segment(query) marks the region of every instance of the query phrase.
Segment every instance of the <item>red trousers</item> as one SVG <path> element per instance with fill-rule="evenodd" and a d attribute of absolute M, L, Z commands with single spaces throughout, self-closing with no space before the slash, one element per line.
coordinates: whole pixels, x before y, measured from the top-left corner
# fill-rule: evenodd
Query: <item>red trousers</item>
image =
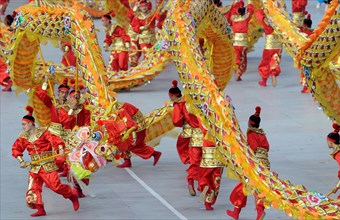
<path fill-rule="evenodd" d="M 189 147 L 189 155 L 190 163 L 189 168 L 185 171 L 187 171 L 187 180 L 192 179 L 199 181 L 200 167 L 200 162 L 202 158 L 202 148 L 200 147 Z"/>
<path fill-rule="evenodd" d="M 136 133 L 136 143 L 133 145 L 129 147 L 129 151 L 144 159 L 148 159 L 152 156 L 154 152 L 154 148 L 151 147 L 145 144 L 146 131 L 145 129 Z"/>
<path fill-rule="evenodd" d="M 52 190 L 58 194 L 62 195 L 65 199 L 68 199 L 73 196 L 72 190 L 70 186 L 66 184 L 62 184 L 59 178 L 57 171 L 49 172 L 49 173 L 45 171 L 43 166 L 37 174 L 35 173 L 29 172 L 28 189 L 26 193 L 26 200 L 27 206 L 33 209 L 36 209 L 36 205 L 43 205 L 42 198 L 42 188 L 44 182 L 51 190 Z"/>
<path fill-rule="evenodd" d="M 280 64 L 280 62 L 279 60 L 277 64 L 273 61 L 275 53 L 276 54 L 277 54 L 279 58 L 280 61 L 281 57 L 281 49 L 264 49 L 263 52 L 262 59 L 258 67 L 258 71 L 263 80 L 269 78 L 269 76 L 276 76 L 280 75 L 281 72 L 279 64 Z"/>
<path fill-rule="evenodd" d="M 124 52 L 112 52 L 110 56 L 109 65 L 111 65 L 111 67 L 113 71 L 128 70 L 128 66 L 129 56 L 127 51 L 122 51 Z"/>
<path fill-rule="evenodd" d="M 210 203 L 213 205 L 215 204 L 219 191 L 220 186 L 221 176 L 223 172 L 223 167 L 209 168 L 202 168 L 201 166 L 199 174 L 198 186 L 198 190 L 202 192 L 206 185 L 210 188 L 206 194 L 206 197 L 205 202 Z"/>
<path fill-rule="evenodd" d="M 190 138 L 184 138 L 180 135 L 179 134 L 177 141 L 176 146 L 179 157 L 183 164 L 189 164 L 190 162 L 189 152 L 189 148 Z"/>
<path fill-rule="evenodd" d="M 247 196 L 244 195 L 243 190 L 243 186 L 242 182 L 239 182 L 235 187 L 231 193 L 230 196 L 230 200 L 233 205 L 239 208 L 243 208 L 246 206 L 247 200 Z M 254 194 L 254 197 L 256 206 L 264 206 L 262 200 L 258 198 L 256 194 Z"/>
<path fill-rule="evenodd" d="M 238 71 L 239 76 L 241 76 L 246 72 L 247 66 L 247 51 L 248 47 L 240 46 L 233 46 L 234 48 L 234 52 L 236 59 L 236 63 L 238 67 L 237 73 Z"/>

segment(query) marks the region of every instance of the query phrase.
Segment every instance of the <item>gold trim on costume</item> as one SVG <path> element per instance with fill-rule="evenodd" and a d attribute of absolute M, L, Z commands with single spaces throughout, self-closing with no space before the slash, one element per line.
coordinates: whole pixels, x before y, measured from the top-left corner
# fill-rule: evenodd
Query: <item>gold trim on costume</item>
<path fill-rule="evenodd" d="M 278 38 L 279 37 L 275 34 L 271 34 L 269 35 L 265 35 L 265 44 L 264 48 L 267 49 L 281 49 L 282 45 Z"/>
<path fill-rule="evenodd" d="M 40 136 L 48 129 L 45 127 L 39 127 L 41 128 L 36 128 L 36 132 L 33 138 L 30 138 L 30 136 L 28 132 L 21 132 L 19 135 L 20 138 L 23 138 L 27 140 L 32 143 L 39 138 L 40 138 Z"/>
<path fill-rule="evenodd" d="M 294 24 L 298 26 L 299 27 L 303 27 L 303 22 L 305 18 L 305 16 L 303 12 L 294 12 L 292 13 L 293 17 L 292 20 Z"/>
<path fill-rule="evenodd" d="M 255 155 L 269 170 L 270 168 L 270 163 L 268 159 L 268 150 L 262 147 L 257 147 L 256 150 Z"/>
<path fill-rule="evenodd" d="M 265 133 L 263 129 L 261 128 L 248 128 L 247 131 L 247 133 L 252 132 L 254 132 L 260 134 L 265 135 Z"/>
<path fill-rule="evenodd" d="M 203 145 L 203 139 L 204 135 L 201 129 L 199 128 L 192 128 L 192 132 L 189 145 L 191 147 L 202 147 Z"/>
<path fill-rule="evenodd" d="M 138 127 L 136 131 L 137 132 L 145 129 L 146 128 L 146 124 L 144 116 L 141 111 L 138 111 L 138 112 L 133 115 L 132 114 L 132 119 L 138 126 Z"/>
<path fill-rule="evenodd" d="M 202 147 L 202 158 L 200 163 L 200 167 L 207 168 L 213 168 L 220 167 L 224 167 L 224 164 L 217 160 L 215 158 L 214 154 L 216 150 L 216 147 Z"/>
<path fill-rule="evenodd" d="M 181 134 L 180 133 L 181 137 L 186 138 L 190 138 L 192 134 L 192 127 L 185 121 L 184 121 Z"/>
<path fill-rule="evenodd" d="M 37 173 L 38 173 L 41 167 L 43 167 L 44 168 L 46 172 L 51 172 L 57 170 L 58 170 L 58 168 L 54 161 L 54 158 L 41 162 L 37 164 L 31 165 L 30 172 Z M 36 161 L 42 159 L 50 157 L 54 154 L 53 153 L 52 151 L 46 151 L 39 154 L 34 154 L 30 155 L 32 161 Z"/>
<path fill-rule="evenodd" d="M 233 40 L 233 45 L 236 46 L 241 46 L 248 47 L 248 34 L 246 33 L 234 33 Z"/>

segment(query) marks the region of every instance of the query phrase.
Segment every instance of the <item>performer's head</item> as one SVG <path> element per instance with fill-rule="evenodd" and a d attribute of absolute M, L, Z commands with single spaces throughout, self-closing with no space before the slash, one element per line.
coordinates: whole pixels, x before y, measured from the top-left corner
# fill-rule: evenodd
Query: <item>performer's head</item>
<path fill-rule="evenodd" d="M 214 0 L 214 4 L 218 7 L 222 7 L 222 1 L 220 0 Z"/>
<path fill-rule="evenodd" d="M 68 83 L 68 79 L 66 77 L 63 82 L 58 88 L 58 96 L 59 100 L 63 101 L 64 102 L 65 102 L 68 96 L 70 88 L 67 83 Z"/>
<path fill-rule="evenodd" d="M 181 97 L 182 97 L 181 90 L 177 87 L 178 83 L 176 80 L 173 80 L 172 82 L 173 86 L 169 89 L 169 97 L 171 101 L 174 101 Z"/>
<path fill-rule="evenodd" d="M 144 0 L 142 0 L 139 5 L 139 8 L 142 13 L 145 13 L 149 11 L 150 9 L 151 11 L 150 7 L 150 3 L 148 1 Z"/>
<path fill-rule="evenodd" d="M 261 108 L 262 107 L 258 106 L 255 109 L 255 113 L 249 117 L 248 123 L 248 127 L 250 127 L 259 128 L 261 120 L 260 116 Z"/>
<path fill-rule="evenodd" d="M 305 28 L 311 28 L 312 26 L 312 24 L 311 15 L 308 13 L 306 18 L 304 19 L 303 23 Z"/>
<path fill-rule="evenodd" d="M 25 132 L 26 132 L 32 129 L 32 127 L 35 127 L 35 120 L 33 116 L 32 117 L 33 113 L 33 108 L 31 106 L 27 106 L 26 109 L 28 112 L 28 114 L 23 117 L 22 120 L 22 127 Z"/>
<path fill-rule="evenodd" d="M 245 6 L 244 5 L 244 1 L 242 0 L 239 1 L 238 9 L 238 13 L 243 16 L 245 14 L 246 10 Z"/>
<path fill-rule="evenodd" d="M 102 16 L 102 23 L 105 28 L 107 28 L 111 25 L 111 21 L 114 16 L 115 18 L 115 14 L 111 11 L 110 12 Z"/>
<path fill-rule="evenodd" d="M 334 148 L 335 146 L 340 144 L 340 137 L 339 133 L 340 127 L 338 124 L 334 123 L 333 122 L 332 128 L 333 126 L 334 131 L 328 134 L 327 137 L 327 143 L 329 148 Z"/>

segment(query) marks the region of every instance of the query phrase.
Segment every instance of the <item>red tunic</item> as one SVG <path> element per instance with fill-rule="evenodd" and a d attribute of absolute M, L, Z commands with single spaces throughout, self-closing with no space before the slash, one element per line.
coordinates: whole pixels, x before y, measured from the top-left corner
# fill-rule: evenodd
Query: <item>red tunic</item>
<path fill-rule="evenodd" d="M 130 49 L 125 46 L 126 43 L 130 43 L 131 40 L 129 36 L 128 36 L 123 28 L 117 25 L 116 27 L 112 26 L 110 30 L 106 33 L 106 37 L 104 41 L 105 44 L 109 46 L 113 43 L 113 46 L 111 52 L 109 63 L 110 64 L 113 71 L 128 70 L 128 50 Z"/>

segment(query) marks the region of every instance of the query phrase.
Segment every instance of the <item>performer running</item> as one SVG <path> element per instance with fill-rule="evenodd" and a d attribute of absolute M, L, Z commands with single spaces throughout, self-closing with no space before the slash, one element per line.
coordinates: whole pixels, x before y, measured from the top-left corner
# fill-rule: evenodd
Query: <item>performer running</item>
<path fill-rule="evenodd" d="M 178 137 L 176 145 L 179 156 L 181 160 L 184 164 L 190 164 L 187 170 L 187 176 L 188 188 L 190 195 L 195 196 L 196 194 L 194 182 L 199 180 L 199 169 L 202 156 L 203 137 L 203 133 L 200 128 L 199 119 L 194 115 L 189 113 L 187 109 L 187 104 L 183 98 L 180 90 L 177 86 L 177 80 L 172 81 L 173 86 L 169 90 L 169 94 L 170 100 L 174 102 L 174 107 L 172 117 L 173 124 L 177 127 L 182 127 L 182 132 Z"/>
<path fill-rule="evenodd" d="M 27 206 L 33 209 L 37 209 L 37 212 L 31 214 L 32 217 L 41 216 L 45 216 L 46 213 L 42 199 L 42 186 L 44 182 L 53 191 L 61 195 L 66 199 L 70 199 L 73 204 L 73 207 L 76 212 L 79 208 L 78 194 L 72 191 L 70 186 L 61 183 L 57 172 L 58 168 L 55 163 L 53 158 L 51 159 L 43 159 L 53 156 L 53 151 L 57 151 L 60 155 L 64 156 L 65 145 L 61 138 L 52 134 L 45 128 L 35 128 L 35 120 L 32 115 L 33 111 L 33 107 L 27 107 L 29 114 L 24 116 L 22 120 L 22 127 L 24 132 L 20 133 L 18 138 L 14 143 L 12 147 L 12 156 L 18 160 L 21 168 L 25 168 L 27 165 L 23 158 L 23 153 L 26 149 L 32 160 L 32 163 L 29 171 L 28 188 L 26 195 L 26 200 Z M 36 161 L 36 164 L 32 164 Z"/>
<path fill-rule="evenodd" d="M 131 152 L 144 159 L 148 159 L 154 157 L 153 167 L 157 164 L 160 158 L 162 153 L 153 149 L 151 146 L 146 145 L 145 140 L 146 134 L 145 119 L 141 111 L 135 106 L 131 104 L 126 102 L 124 103 L 117 101 L 113 107 L 115 110 L 118 118 L 115 120 L 110 121 L 110 120 L 103 121 L 101 124 L 105 126 L 111 136 L 112 144 L 115 144 L 123 154 L 124 163 L 117 165 L 117 168 L 125 168 L 132 167 L 131 156 Z M 125 140 L 120 134 L 125 132 L 126 134 L 129 129 L 133 130 L 127 136 Z"/>
<path fill-rule="evenodd" d="M 250 148 L 254 151 L 255 155 L 262 163 L 264 165 L 269 169 L 270 165 L 268 158 L 269 144 L 265 133 L 262 128 L 259 128 L 261 120 L 260 115 L 261 109 L 258 105 L 255 109 L 256 111 L 254 115 L 250 116 L 248 123 L 247 137 L 247 141 Z M 230 200 L 234 207 L 234 211 L 228 210 L 226 211 L 227 215 L 238 220 L 241 209 L 245 207 L 247 202 L 247 196 L 244 195 L 243 190 L 244 186 L 240 181 L 233 190 L 230 196 Z M 256 206 L 257 214 L 256 220 L 262 219 L 265 215 L 263 201 L 254 193 L 255 202 Z"/>
<path fill-rule="evenodd" d="M 282 48 L 282 44 L 279 42 L 278 37 L 274 32 L 274 29 L 270 26 L 262 8 L 256 11 L 256 19 L 260 22 L 264 29 L 265 35 L 265 45 L 263 50 L 262 59 L 258 67 L 258 72 L 263 79 L 257 83 L 263 87 L 267 87 L 267 80 L 271 75 L 272 81 L 272 86 L 276 86 L 276 77 L 280 75 L 281 71 L 280 67 L 280 63 Z"/>

